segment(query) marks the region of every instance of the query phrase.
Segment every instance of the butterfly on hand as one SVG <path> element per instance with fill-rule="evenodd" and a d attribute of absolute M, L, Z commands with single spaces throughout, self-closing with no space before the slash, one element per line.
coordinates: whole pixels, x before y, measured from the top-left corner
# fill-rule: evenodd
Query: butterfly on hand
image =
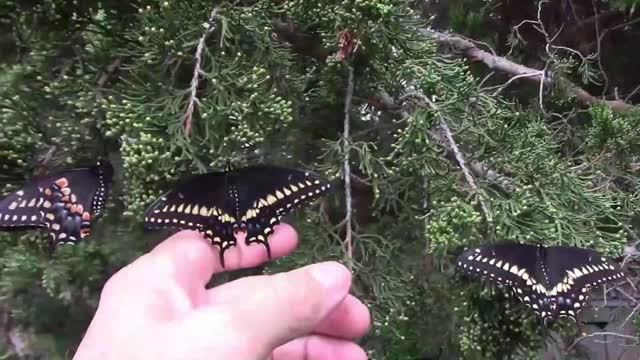
<path fill-rule="evenodd" d="M 224 172 L 211 172 L 193 176 L 183 181 L 158 199 L 145 211 L 144 227 L 151 229 L 171 228 L 195 230 L 201 232 L 212 244 L 220 249 L 220 262 L 224 268 L 224 252 L 230 248 L 236 246 L 235 234 L 239 231 L 246 231 L 245 244 L 259 243 L 264 245 L 270 259 L 271 255 L 268 239 L 273 232 L 274 227 L 280 223 L 281 217 L 302 205 L 310 203 L 328 192 L 331 186 L 329 182 L 313 172 L 276 166 L 256 165 L 247 167 L 228 170 Z"/>

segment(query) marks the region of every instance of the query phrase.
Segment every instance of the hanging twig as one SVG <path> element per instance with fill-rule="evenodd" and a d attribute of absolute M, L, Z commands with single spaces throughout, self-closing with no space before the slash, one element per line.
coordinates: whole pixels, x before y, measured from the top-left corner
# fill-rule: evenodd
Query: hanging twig
<path fill-rule="evenodd" d="M 481 198 L 481 193 L 478 185 L 475 178 L 474 178 L 466 164 L 465 159 L 454 140 L 453 136 L 450 129 L 446 123 L 442 120 L 440 126 L 443 130 L 452 149 L 455 155 L 455 157 L 468 183 L 476 193 L 478 196 L 478 200 L 482 210 L 486 217 L 487 221 L 491 222 L 491 216 L 489 211 L 485 204 Z"/>
<path fill-rule="evenodd" d="M 194 112 L 196 103 L 200 103 L 197 97 L 197 90 L 199 82 L 199 78 L 203 73 L 201 68 L 202 62 L 202 54 L 206 38 L 215 28 L 213 21 L 220 9 L 216 7 L 211 13 L 207 22 L 203 23 L 205 30 L 199 41 L 196 51 L 195 56 L 196 63 L 195 64 L 192 79 L 190 85 L 190 94 L 187 107 L 184 116 L 183 124 L 185 136 L 189 137 L 192 127 L 193 111 Z"/>
<path fill-rule="evenodd" d="M 350 113 L 352 102 L 354 84 L 353 75 L 353 67 L 349 64 L 348 71 L 348 81 L 345 99 L 344 118 L 344 124 L 343 141 L 344 147 L 343 172 L 345 191 L 346 213 L 345 221 L 346 227 L 345 243 L 347 254 L 349 261 L 349 266 L 351 266 L 351 261 L 353 254 L 353 248 L 352 239 L 353 235 L 352 224 L 352 201 L 351 186 L 350 153 L 350 147 L 351 143 L 350 136 Z"/>
<path fill-rule="evenodd" d="M 427 106 L 436 112 L 436 114 L 440 120 L 440 124 L 439 126 L 445 134 L 448 144 L 453 152 L 456 160 L 463 173 L 468 184 L 478 196 L 478 200 L 482 211 L 487 221 L 492 223 L 492 218 L 490 213 L 482 198 L 482 193 L 475 179 L 467 165 L 464 157 L 457 145 L 453 137 L 452 133 L 440 111 L 439 107 L 426 96 L 424 94 L 416 93 L 415 95 L 420 99 L 423 105 Z"/>

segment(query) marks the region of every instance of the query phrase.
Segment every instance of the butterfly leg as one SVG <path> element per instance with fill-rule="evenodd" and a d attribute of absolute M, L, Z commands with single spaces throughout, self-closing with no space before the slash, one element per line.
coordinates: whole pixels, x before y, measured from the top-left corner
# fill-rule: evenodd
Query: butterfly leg
<path fill-rule="evenodd" d="M 268 259 L 271 259 L 271 253 L 270 244 L 269 244 L 267 239 L 262 235 L 258 235 L 258 236 L 252 239 L 247 238 L 245 241 L 245 245 L 249 245 L 253 243 L 263 244 L 266 250 Z"/>
<path fill-rule="evenodd" d="M 218 246 L 219 250 L 220 263 L 223 268 L 225 268 L 224 254 L 226 250 L 230 249 L 232 247 L 236 246 L 237 242 L 233 234 L 225 234 L 221 236 L 214 236 L 213 232 L 209 230 L 209 231 L 204 232 L 204 236 L 210 240 L 212 246 Z"/>

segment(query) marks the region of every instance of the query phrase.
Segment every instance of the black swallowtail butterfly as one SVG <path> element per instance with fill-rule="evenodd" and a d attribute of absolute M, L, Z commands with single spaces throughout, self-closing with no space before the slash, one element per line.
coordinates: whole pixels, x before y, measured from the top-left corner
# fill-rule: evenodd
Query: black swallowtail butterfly
<path fill-rule="evenodd" d="M 158 199 L 146 210 L 144 223 L 146 228 L 154 229 L 167 228 L 198 230 L 215 246 L 220 247 L 220 263 L 224 268 L 224 251 L 236 245 L 235 232 L 246 231 L 245 244 L 260 243 L 266 247 L 268 257 L 271 257 L 268 237 L 283 216 L 299 206 L 313 201 L 329 191 L 330 183 L 313 172 L 274 166 L 256 165 L 237 169 L 228 169 L 224 172 L 213 172 L 192 176 Z"/>
<path fill-rule="evenodd" d="M 10 231 L 17 230 L 42 229 L 46 228 L 51 238 L 50 252 L 60 243 L 75 244 L 90 233 L 91 221 L 99 217 L 104 210 L 107 196 L 113 178 L 113 167 L 109 162 L 100 161 L 94 167 L 71 169 L 30 182 L 0 201 L 0 230 Z"/>
<path fill-rule="evenodd" d="M 569 317 L 574 320 L 588 300 L 589 292 L 593 287 L 617 280 L 623 277 L 623 273 L 619 266 L 603 257 L 593 250 L 563 246 L 546 247 L 539 245 L 534 245 L 504 242 L 495 244 L 490 244 L 466 250 L 457 258 L 457 268 L 465 274 L 479 276 L 507 289 L 510 293 L 535 310 L 538 316 L 546 323 L 560 317 Z"/>

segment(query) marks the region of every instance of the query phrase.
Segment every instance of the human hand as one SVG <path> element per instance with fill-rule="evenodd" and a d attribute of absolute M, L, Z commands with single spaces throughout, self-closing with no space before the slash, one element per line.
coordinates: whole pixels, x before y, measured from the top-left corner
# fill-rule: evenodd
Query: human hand
<path fill-rule="evenodd" d="M 216 250 L 198 232 L 182 230 L 112 276 L 104 286 L 96 313 L 75 355 L 73 360 L 172 360 L 176 359 L 195 360 L 303 360 L 367 360 L 365 352 L 351 340 L 363 336 L 371 325 L 368 308 L 348 292 L 351 285 L 351 275 L 345 267 L 335 262 L 315 264 L 285 273 L 247 277 L 207 290 L 205 286 L 213 274 L 228 270 L 258 266 L 267 260 L 263 246 L 236 247 L 225 252 L 226 269 L 221 268 Z M 293 251 L 297 245 L 297 232 L 290 226 L 281 222 L 270 239 L 273 258 L 281 257 Z"/>

